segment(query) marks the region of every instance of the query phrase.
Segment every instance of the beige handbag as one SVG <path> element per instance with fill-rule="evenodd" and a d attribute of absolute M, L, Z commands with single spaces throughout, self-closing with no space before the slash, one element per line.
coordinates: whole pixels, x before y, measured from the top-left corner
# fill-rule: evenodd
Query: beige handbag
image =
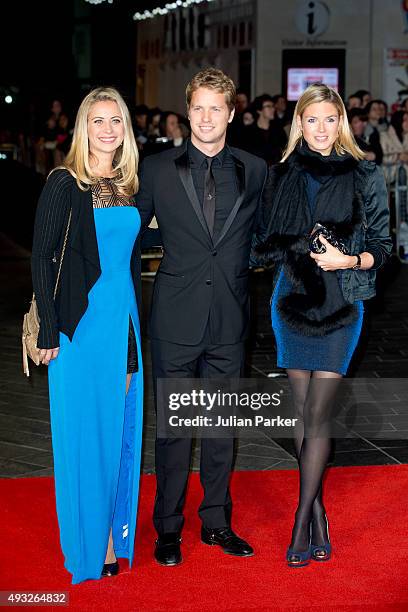
<path fill-rule="evenodd" d="M 40 350 L 37 346 L 40 324 L 35 294 L 33 293 L 30 307 L 28 312 L 24 315 L 22 335 L 23 363 L 23 370 L 27 377 L 30 375 L 29 369 L 28 358 L 29 356 L 36 366 L 40 365 Z M 57 277 L 54 290 L 53 299 L 56 297 L 63 259 L 65 251 L 68 235 L 71 219 L 72 211 L 71 209 L 69 216 L 67 227 L 65 234 L 59 266 Z"/>

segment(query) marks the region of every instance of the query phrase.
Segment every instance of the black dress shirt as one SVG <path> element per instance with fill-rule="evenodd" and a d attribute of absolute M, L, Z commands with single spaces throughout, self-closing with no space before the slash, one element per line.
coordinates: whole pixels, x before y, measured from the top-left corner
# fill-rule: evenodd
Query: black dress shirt
<path fill-rule="evenodd" d="M 212 168 L 215 184 L 215 217 L 213 239 L 219 234 L 229 214 L 232 209 L 239 194 L 239 189 L 234 160 L 227 146 L 225 146 L 217 155 L 212 158 Z M 187 147 L 193 181 L 200 204 L 203 207 L 205 175 L 207 168 L 206 160 L 207 156 L 195 147 L 189 139 Z"/>

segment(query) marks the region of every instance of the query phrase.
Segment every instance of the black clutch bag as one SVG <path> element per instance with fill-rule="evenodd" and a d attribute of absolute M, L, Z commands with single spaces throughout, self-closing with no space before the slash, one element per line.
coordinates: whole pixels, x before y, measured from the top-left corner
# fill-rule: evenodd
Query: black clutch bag
<path fill-rule="evenodd" d="M 337 237 L 334 231 L 329 229 L 325 226 L 319 223 L 316 223 L 310 235 L 309 240 L 309 249 L 314 253 L 320 254 L 326 252 L 326 247 L 320 242 L 319 237 L 321 235 L 333 246 L 337 249 L 344 254 L 348 255 L 349 253 L 348 249 L 345 244 L 341 239 Z"/>

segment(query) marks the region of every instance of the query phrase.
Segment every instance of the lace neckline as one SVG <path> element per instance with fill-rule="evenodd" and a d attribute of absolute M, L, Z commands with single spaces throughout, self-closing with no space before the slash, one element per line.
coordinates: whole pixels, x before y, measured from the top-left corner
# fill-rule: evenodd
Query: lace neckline
<path fill-rule="evenodd" d="M 96 183 L 91 186 L 93 205 L 94 208 L 105 208 L 129 206 L 134 206 L 135 204 L 131 197 L 124 195 L 119 192 L 116 184 L 114 178 L 100 177 Z"/>

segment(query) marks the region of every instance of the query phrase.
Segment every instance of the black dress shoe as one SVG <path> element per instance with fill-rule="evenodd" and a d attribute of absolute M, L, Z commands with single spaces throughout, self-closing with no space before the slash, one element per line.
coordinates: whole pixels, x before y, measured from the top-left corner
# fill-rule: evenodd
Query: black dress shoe
<path fill-rule="evenodd" d="M 180 564 L 182 561 L 182 557 L 180 547 L 182 541 L 180 535 L 177 533 L 167 533 L 159 536 L 155 543 L 154 557 L 159 564 L 166 566 L 174 566 Z"/>
<path fill-rule="evenodd" d="M 118 561 L 113 562 L 115 563 L 104 564 L 103 569 L 101 575 L 103 577 L 109 577 L 117 575 L 119 572 L 119 565 Z"/>
<path fill-rule="evenodd" d="M 237 536 L 230 527 L 226 527 L 214 529 L 202 527 L 201 532 L 201 541 L 208 545 L 219 545 L 225 553 L 243 557 L 253 556 L 254 552 L 252 547 L 248 543 Z"/>

